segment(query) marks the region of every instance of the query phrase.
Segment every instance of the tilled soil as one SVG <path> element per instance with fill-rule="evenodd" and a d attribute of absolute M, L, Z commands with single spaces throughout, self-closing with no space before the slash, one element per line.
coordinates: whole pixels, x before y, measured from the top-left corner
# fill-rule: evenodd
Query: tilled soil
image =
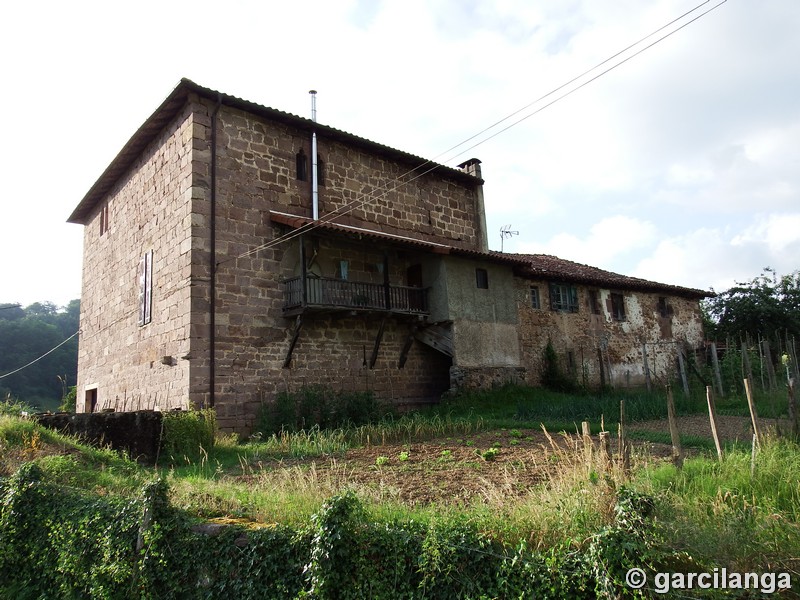
<path fill-rule="evenodd" d="M 313 467 L 318 474 L 334 473 L 346 484 L 373 491 L 381 497 L 412 505 L 439 503 L 461 504 L 487 499 L 494 494 L 506 497 L 522 496 L 532 487 L 548 480 L 565 461 L 584 459 L 583 440 L 578 435 L 546 434 L 540 429 L 498 430 L 457 438 L 443 438 L 409 444 L 389 444 L 350 449 L 343 456 L 292 461 L 290 466 Z M 722 441 L 747 441 L 751 439 L 749 419 L 742 417 L 719 416 L 718 429 Z M 679 417 L 678 427 L 681 434 L 712 438 L 707 416 Z M 634 452 L 657 460 L 671 455 L 671 446 L 633 440 Z M 631 423 L 628 430 L 669 432 L 667 420 Z M 611 448 L 616 451 L 617 439 L 613 431 Z M 599 439 L 594 435 L 593 441 L 596 446 Z"/>

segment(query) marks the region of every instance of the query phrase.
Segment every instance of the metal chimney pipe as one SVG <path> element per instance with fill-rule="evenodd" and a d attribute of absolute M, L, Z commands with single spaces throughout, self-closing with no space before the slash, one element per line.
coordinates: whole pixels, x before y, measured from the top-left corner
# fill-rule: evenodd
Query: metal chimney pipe
<path fill-rule="evenodd" d="M 319 216 L 319 203 L 318 180 L 317 147 L 316 131 L 312 129 L 311 152 L 312 204 L 312 216 L 313 220 L 318 220 Z M 316 112 L 316 90 L 310 90 L 312 111 L 312 120 L 315 124 L 317 119 Z"/>

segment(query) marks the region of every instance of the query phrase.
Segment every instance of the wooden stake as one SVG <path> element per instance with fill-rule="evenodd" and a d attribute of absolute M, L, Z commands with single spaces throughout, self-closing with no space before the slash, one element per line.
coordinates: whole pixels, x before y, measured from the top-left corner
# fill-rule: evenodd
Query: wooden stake
<path fill-rule="evenodd" d="M 677 351 L 677 356 L 679 368 L 680 375 L 682 383 L 684 394 L 687 398 L 690 396 L 690 392 L 688 383 L 688 379 L 685 365 L 683 357 L 683 352 L 679 345 Z"/>
<path fill-rule="evenodd" d="M 710 347 L 711 351 L 712 365 L 714 370 L 715 380 L 717 387 L 717 392 L 720 397 L 724 397 L 724 389 L 722 383 L 720 368 L 718 358 L 717 348 L 715 343 L 711 343 Z"/>
<path fill-rule="evenodd" d="M 592 469 L 592 463 L 593 445 L 591 437 L 590 425 L 588 421 L 582 421 L 582 433 L 584 448 L 584 453 L 588 472 L 591 473 Z"/>
<path fill-rule="evenodd" d="M 752 440 L 751 459 L 751 467 L 750 472 L 752 478 L 755 473 L 755 468 L 756 456 L 758 445 L 757 437 L 755 433 Z"/>
<path fill-rule="evenodd" d="M 752 371 L 747 344 L 744 340 L 741 345 L 742 359 L 745 374 L 745 378 L 752 382 L 753 376 Z"/>
<path fill-rule="evenodd" d="M 711 386 L 707 386 L 706 389 L 710 423 L 713 437 L 719 460 L 722 461 L 723 457 L 723 452 L 719 438 L 717 426 L 716 412 L 713 394 L 713 390 Z"/>
<path fill-rule="evenodd" d="M 648 392 L 652 392 L 652 387 L 651 376 L 647 356 L 646 343 L 642 343 L 642 350 L 644 371 L 646 386 Z"/>
<path fill-rule="evenodd" d="M 605 469 L 608 470 L 612 464 L 612 456 L 610 442 L 610 436 L 608 431 L 601 431 L 599 435 L 600 439 L 600 444 L 601 452 L 603 459 Z"/>
<path fill-rule="evenodd" d="M 764 339 L 762 342 L 762 347 L 766 364 L 768 378 L 769 388 L 772 392 L 777 389 L 777 385 L 775 372 L 771 354 L 770 345 L 768 340 Z"/>
<path fill-rule="evenodd" d="M 629 473 L 630 469 L 630 447 L 627 440 L 626 433 L 626 416 L 625 399 L 620 399 L 620 417 L 618 433 L 618 458 L 625 474 Z"/>
<path fill-rule="evenodd" d="M 755 438 L 759 446 L 761 445 L 762 441 L 759 428 L 757 412 L 749 380 L 745 378 L 744 382 L 747 399 L 751 417 L 751 421 Z"/>
<path fill-rule="evenodd" d="M 672 444 L 672 459 L 677 468 L 682 468 L 683 460 L 683 454 L 677 422 L 673 396 L 671 390 L 671 386 L 667 385 L 667 401 L 668 419 Z"/>

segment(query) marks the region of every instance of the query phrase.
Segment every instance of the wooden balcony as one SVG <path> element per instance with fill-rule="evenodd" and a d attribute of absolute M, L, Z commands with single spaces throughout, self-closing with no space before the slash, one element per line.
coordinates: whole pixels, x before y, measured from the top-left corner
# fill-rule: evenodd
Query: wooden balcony
<path fill-rule="evenodd" d="M 299 276 L 284 281 L 284 303 L 283 310 L 284 316 L 292 316 L 311 311 L 324 312 L 352 311 L 357 312 L 384 312 L 413 315 L 425 315 L 429 313 L 426 288 L 389 285 L 311 276 L 304 277 Z"/>

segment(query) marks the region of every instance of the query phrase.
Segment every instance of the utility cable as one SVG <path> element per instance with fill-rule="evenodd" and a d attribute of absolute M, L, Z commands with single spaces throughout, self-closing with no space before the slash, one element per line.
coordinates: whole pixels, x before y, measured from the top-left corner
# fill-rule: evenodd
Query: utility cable
<path fill-rule="evenodd" d="M 68 342 L 79 334 L 80 329 L 53 348 L 37 358 L 23 366 L 16 369 L 6 374 L 0 375 L 0 379 L 2 379 L 19 372 L 28 367 L 34 364 L 45 357 L 53 352 Z"/>
<path fill-rule="evenodd" d="M 290 232 L 235 256 L 219 261 L 216 266 L 257 253 L 262 250 L 274 247 L 347 214 L 371 201 L 378 201 L 399 188 L 420 178 L 441 166 L 433 161 L 490 131 L 510 119 L 563 89 L 625 53 L 709 3 L 711 0 L 706 0 L 698 5 L 580 74 L 506 116 L 498 121 L 450 148 L 404 173 L 373 192 L 365 193 L 341 207 L 324 215 L 319 219 Z M 591 78 L 542 106 L 518 119 L 500 130 L 470 146 L 445 161 L 452 160 L 501 134 L 577 91 L 676 33 L 724 4 L 727 0 L 722 1 L 674 29 L 629 56 L 605 69 Z M 428 165 L 432 165 L 409 179 L 403 179 Z"/>

